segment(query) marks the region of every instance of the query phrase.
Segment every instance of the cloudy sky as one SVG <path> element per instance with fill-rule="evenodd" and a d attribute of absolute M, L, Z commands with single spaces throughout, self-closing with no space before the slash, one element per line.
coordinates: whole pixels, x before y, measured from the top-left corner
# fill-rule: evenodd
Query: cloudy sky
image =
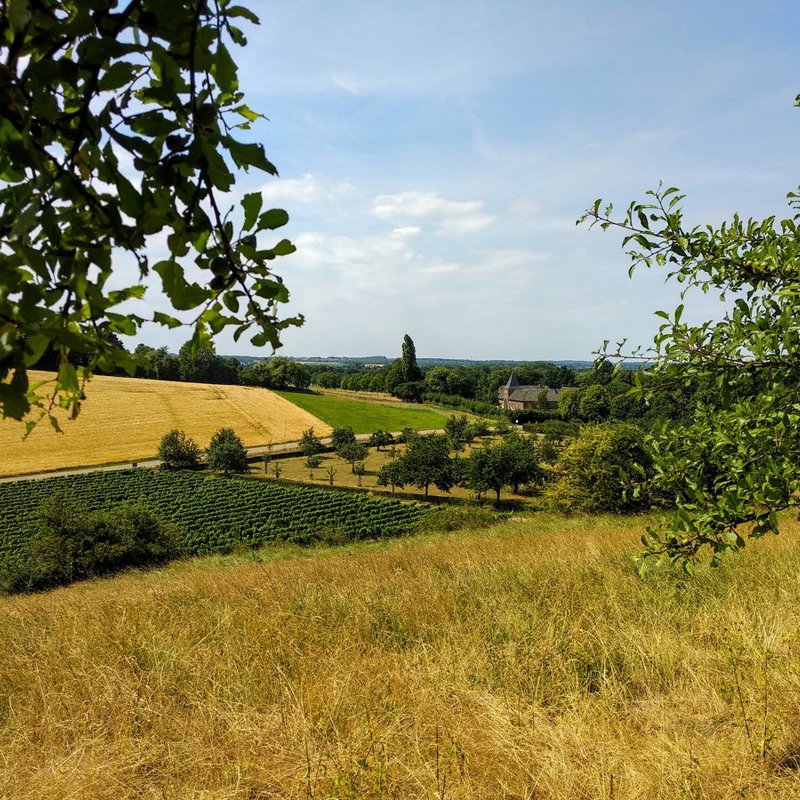
<path fill-rule="evenodd" d="M 792 107 L 800 86 L 800 11 L 795 0 L 701 0 L 643 3 L 630 0 L 486 0 L 375 1 L 249 0 L 262 25 L 248 28 L 249 46 L 236 54 L 249 103 L 270 118 L 251 130 L 281 172 L 277 180 L 242 175 L 243 189 L 262 187 L 269 202 L 290 212 L 288 232 L 299 252 L 276 263 L 291 292 L 290 313 L 304 313 L 306 325 L 284 335 L 286 355 L 397 355 L 404 332 L 414 337 L 420 357 L 544 359 L 587 358 L 606 339 L 649 343 L 656 326 L 652 311 L 677 305 L 677 292 L 658 271 L 637 273 L 631 281 L 617 235 L 574 225 L 579 214 L 599 196 L 623 206 L 662 180 L 687 192 L 686 218 L 696 223 L 720 221 L 736 211 L 753 217 L 786 212 L 785 194 L 800 183 L 800 110 Z M 687 313 L 696 321 L 720 314 L 719 302 L 703 296 L 687 299 Z M 254 353 L 246 344 L 221 340 L 220 352 Z M 163 343 L 163 330 L 147 336 L 150 343 Z"/>

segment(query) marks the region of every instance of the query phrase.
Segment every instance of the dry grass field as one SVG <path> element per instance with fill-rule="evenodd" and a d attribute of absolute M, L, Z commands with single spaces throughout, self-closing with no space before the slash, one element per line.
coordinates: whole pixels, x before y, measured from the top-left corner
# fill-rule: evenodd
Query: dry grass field
<path fill-rule="evenodd" d="M 61 420 L 62 434 L 56 433 L 45 419 L 22 441 L 22 425 L 10 420 L 0 421 L 0 475 L 22 474 L 72 467 L 128 461 L 138 461 L 155 457 L 160 438 L 173 427 L 184 430 L 204 448 L 216 430 L 222 427 L 232 427 L 248 446 L 295 440 L 311 425 L 322 436 L 329 432 L 328 426 L 305 411 L 268 390 L 250 387 L 224 386 L 97 376 L 86 387 L 87 398 L 77 420 Z M 49 374 L 33 372 L 31 380 L 46 380 Z"/>
<path fill-rule="evenodd" d="M 333 550 L 286 551 L 182 563 L 161 572 L 129 575 L 43 594 L 0 599 L 0 798 L 11 800 L 120 800 L 145 798 L 223 800 L 395 798 L 399 800 L 625 800 L 699 798 L 706 800 L 800 798 L 800 525 L 790 522 L 783 537 L 761 542 L 715 571 L 702 568 L 693 580 L 662 574 L 640 581 L 628 563 L 644 521 L 607 518 L 569 520 L 539 515 L 514 518 L 493 528 Z"/>

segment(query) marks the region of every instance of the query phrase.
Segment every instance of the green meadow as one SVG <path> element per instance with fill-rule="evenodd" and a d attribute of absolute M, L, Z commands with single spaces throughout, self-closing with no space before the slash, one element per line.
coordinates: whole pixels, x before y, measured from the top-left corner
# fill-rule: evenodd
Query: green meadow
<path fill-rule="evenodd" d="M 313 392 L 300 392 L 282 391 L 276 393 L 333 427 L 351 427 L 356 434 L 372 432 L 379 429 L 398 432 L 407 426 L 418 430 L 443 429 L 448 414 L 425 406 L 414 406 L 403 404 L 385 404 Z"/>

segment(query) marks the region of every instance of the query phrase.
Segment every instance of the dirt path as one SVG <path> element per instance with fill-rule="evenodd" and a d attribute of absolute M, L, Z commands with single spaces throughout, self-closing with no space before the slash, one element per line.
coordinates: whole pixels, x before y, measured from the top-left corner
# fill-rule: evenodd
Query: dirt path
<path fill-rule="evenodd" d="M 0 483 L 5 483 L 28 480 L 35 480 L 105 471 L 119 471 L 129 469 L 135 466 L 145 468 L 157 468 L 162 463 L 158 458 L 134 462 L 128 461 L 119 463 L 107 464 L 34 473 L 0 477 Z M 299 441 L 257 446 L 247 448 L 248 457 L 252 458 L 262 456 L 267 454 L 300 453 L 300 445 Z M 372 434 L 360 434 L 355 437 L 358 442 L 368 442 Z M 444 432 L 440 429 L 418 431 L 422 435 L 429 435 Z M 330 446 L 331 440 L 328 436 L 320 440 L 325 447 Z M 397 437 L 402 432 L 392 432 L 393 436 Z"/>

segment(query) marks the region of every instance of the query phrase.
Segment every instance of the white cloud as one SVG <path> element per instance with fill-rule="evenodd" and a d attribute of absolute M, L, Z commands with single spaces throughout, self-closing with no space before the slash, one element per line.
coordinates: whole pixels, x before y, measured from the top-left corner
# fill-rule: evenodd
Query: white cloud
<path fill-rule="evenodd" d="M 472 233 L 485 229 L 494 222 L 495 217 L 484 211 L 484 202 L 479 200 L 458 201 L 446 199 L 432 192 L 408 191 L 395 194 L 378 195 L 373 201 L 372 214 L 380 219 L 396 221 L 413 220 L 430 220 L 438 225 L 437 232 L 443 235 L 456 235 Z"/>
<path fill-rule="evenodd" d="M 348 181 L 329 182 L 307 172 L 301 178 L 283 179 L 279 178 L 262 185 L 259 190 L 263 195 L 266 202 L 272 203 L 303 204 L 310 204 L 335 200 L 353 194 L 354 186 Z"/>
<path fill-rule="evenodd" d="M 417 236 L 421 233 L 421 228 L 418 226 L 403 226 L 392 229 L 392 236 L 396 238 L 407 238 Z"/>

